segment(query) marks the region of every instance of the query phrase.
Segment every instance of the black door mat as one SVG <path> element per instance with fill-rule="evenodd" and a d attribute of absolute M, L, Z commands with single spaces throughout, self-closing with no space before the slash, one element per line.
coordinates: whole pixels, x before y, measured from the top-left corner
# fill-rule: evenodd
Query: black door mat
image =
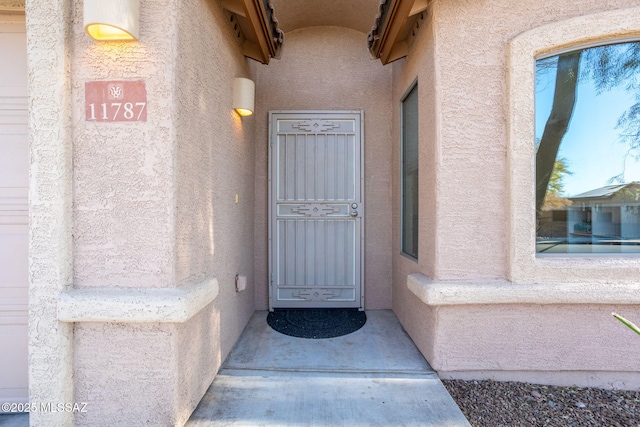
<path fill-rule="evenodd" d="M 276 309 L 268 314 L 267 319 L 267 323 L 275 330 L 286 335 L 302 338 L 315 339 L 333 338 L 349 334 L 358 330 L 366 323 L 366 315 L 364 311 L 348 308 L 307 308 L 303 309 Z"/>

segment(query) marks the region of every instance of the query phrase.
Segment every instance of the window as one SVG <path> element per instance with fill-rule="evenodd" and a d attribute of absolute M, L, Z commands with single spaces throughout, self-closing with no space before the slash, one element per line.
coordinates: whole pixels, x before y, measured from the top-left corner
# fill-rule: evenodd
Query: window
<path fill-rule="evenodd" d="M 403 99 L 401 107 L 402 131 L 402 152 L 401 157 L 402 161 L 401 170 L 402 176 L 401 201 L 402 205 L 401 210 L 402 222 L 401 226 L 402 252 L 414 258 L 418 259 L 418 216 L 419 212 L 418 205 L 419 162 L 418 155 L 418 88 L 416 83 Z"/>
<path fill-rule="evenodd" d="M 640 253 L 640 128 L 640 40 L 575 50 L 537 59 L 535 81 L 535 131 L 536 253 Z"/>
<path fill-rule="evenodd" d="M 508 43 L 508 65 L 509 143 L 507 151 L 508 169 L 508 183 L 505 201 L 509 212 L 506 226 L 509 245 L 505 248 L 508 259 L 508 279 L 515 283 L 579 283 L 596 292 L 602 292 L 602 298 L 618 298 L 614 301 L 629 300 L 628 289 L 637 289 L 640 258 L 637 253 L 570 253 L 536 252 L 536 231 L 538 227 L 535 205 L 536 193 L 536 144 L 535 121 L 536 65 L 538 60 L 592 46 L 640 40 L 640 6 L 598 12 L 548 23 L 519 34 Z M 589 215 L 595 214 L 595 206 L 587 206 L 585 201 L 585 211 L 580 214 L 588 223 Z M 629 206 L 628 211 L 639 210 L 633 206 Z M 581 202 L 572 206 L 583 208 Z M 572 119 L 568 127 L 573 127 L 575 123 Z M 624 207 L 621 212 L 628 210 Z"/>

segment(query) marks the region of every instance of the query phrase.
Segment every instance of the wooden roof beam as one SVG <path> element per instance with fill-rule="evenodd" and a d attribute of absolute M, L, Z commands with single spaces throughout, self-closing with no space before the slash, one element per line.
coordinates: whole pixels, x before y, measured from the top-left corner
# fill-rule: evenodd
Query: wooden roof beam
<path fill-rule="evenodd" d="M 277 58 L 284 39 L 284 33 L 278 27 L 278 22 L 274 15 L 273 7 L 268 0 L 222 0 L 222 5 L 232 16 L 232 25 L 239 25 L 241 30 L 242 36 L 243 54 L 248 57 L 268 65 L 271 58 Z"/>
<path fill-rule="evenodd" d="M 368 43 L 369 49 L 373 57 L 379 59 L 384 65 L 406 56 L 408 51 L 408 46 L 407 39 L 412 32 L 411 28 L 415 24 L 417 19 L 422 19 L 418 16 L 427 10 L 431 0 L 380 0 L 378 13 L 375 18 L 374 26 L 368 36 Z"/>

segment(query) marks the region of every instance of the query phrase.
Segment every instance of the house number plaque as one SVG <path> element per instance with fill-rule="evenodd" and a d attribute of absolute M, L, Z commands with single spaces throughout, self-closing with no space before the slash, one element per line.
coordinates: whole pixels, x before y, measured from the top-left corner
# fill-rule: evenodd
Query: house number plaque
<path fill-rule="evenodd" d="M 94 81 L 85 83 L 85 105 L 86 121 L 101 122 L 145 122 L 147 119 L 147 99 L 145 81 L 140 80 L 136 81 Z"/>

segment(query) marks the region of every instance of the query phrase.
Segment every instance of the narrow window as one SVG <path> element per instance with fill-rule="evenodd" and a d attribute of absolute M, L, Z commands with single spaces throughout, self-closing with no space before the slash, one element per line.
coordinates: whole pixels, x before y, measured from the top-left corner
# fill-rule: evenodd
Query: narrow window
<path fill-rule="evenodd" d="M 416 259 L 418 258 L 418 220 L 419 216 L 418 201 L 418 172 L 419 168 L 418 151 L 418 87 L 416 83 L 402 101 L 401 109 L 402 121 L 402 163 L 401 168 L 402 172 L 402 187 L 401 191 L 402 215 L 401 233 L 402 239 L 402 252 Z"/>
<path fill-rule="evenodd" d="M 572 51 L 536 60 L 535 132 L 536 142 L 536 253 L 640 253 L 640 41 L 599 46 Z"/>

